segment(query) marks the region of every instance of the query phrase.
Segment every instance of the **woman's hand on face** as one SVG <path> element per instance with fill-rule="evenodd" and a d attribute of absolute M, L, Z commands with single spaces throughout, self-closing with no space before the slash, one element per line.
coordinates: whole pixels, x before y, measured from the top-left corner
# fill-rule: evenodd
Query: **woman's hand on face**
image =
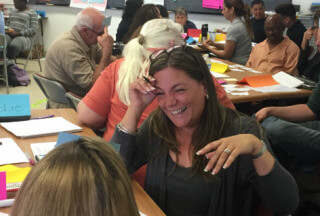
<path fill-rule="evenodd" d="M 228 168 L 237 157 L 242 154 L 249 154 L 253 155 L 257 154 L 260 150 L 262 146 L 261 142 L 258 138 L 251 134 L 239 134 L 232 136 L 228 137 L 217 140 L 208 144 L 197 152 L 197 155 L 205 155 L 209 160 L 207 165 L 204 171 L 207 172 L 211 171 L 213 175 L 218 173 L 223 166 L 224 169 Z"/>
<path fill-rule="evenodd" d="M 129 91 L 130 105 L 137 107 L 138 107 L 144 110 L 155 98 L 157 96 L 151 91 L 155 90 L 155 89 L 153 85 L 155 81 L 154 77 L 149 76 L 147 77 L 150 82 L 150 83 L 144 79 L 138 79 L 131 83 L 130 86 Z"/>
<path fill-rule="evenodd" d="M 310 41 L 313 35 L 313 31 L 310 27 L 308 30 L 304 32 L 304 33 L 303 39 L 307 39 L 305 40 Z"/>

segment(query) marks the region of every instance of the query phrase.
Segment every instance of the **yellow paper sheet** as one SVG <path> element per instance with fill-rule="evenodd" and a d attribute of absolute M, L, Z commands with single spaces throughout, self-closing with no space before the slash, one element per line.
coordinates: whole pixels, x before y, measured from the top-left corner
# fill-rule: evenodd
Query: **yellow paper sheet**
<path fill-rule="evenodd" d="M 211 63 L 211 69 L 209 69 L 213 72 L 224 73 L 227 71 L 229 71 L 229 68 L 227 64 L 215 63 Z"/>
<path fill-rule="evenodd" d="M 219 34 L 217 33 L 215 38 L 215 42 L 224 41 L 226 40 L 226 34 Z"/>
<path fill-rule="evenodd" d="M 0 166 L 0 172 L 4 171 L 5 173 L 6 171 L 6 183 L 23 182 L 23 181 L 31 169 L 31 167 L 19 168 L 13 165 L 3 165 L 5 166 Z"/>

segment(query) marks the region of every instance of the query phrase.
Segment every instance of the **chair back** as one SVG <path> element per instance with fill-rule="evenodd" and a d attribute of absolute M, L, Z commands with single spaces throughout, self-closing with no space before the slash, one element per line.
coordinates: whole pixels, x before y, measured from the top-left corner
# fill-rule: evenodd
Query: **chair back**
<path fill-rule="evenodd" d="M 34 73 L 33 75 L 34 79 L 48 100 L 51 100 L 55 102 L 60 103 L 69 104 L 69 103 L 65 95 L 66 94 L 66 90 L 65 89 L 59 82 L 49 79 L 38 73 Z M 48 104 L 47 102 L 47 108 L 50 108 Z"/>
<path fill-rule="evenodd" d="M 9 85 L 8 78 L 7 67 L 8 59 L 6 57 L 6 49 L 5 38 L 5 34 L 0 34 L 0 65 L 4 66 L 3 67 L 2 74 L 0 74 L 0 80 L 4 81 L 6 86 L 6 91 L 8 95 L 9 93 Z"/>
<path fill-rule="evenodd" d="M 77 106 L 79 102 L 80 102 L 82 98 L 79 96 L 71 92 L 67 92 L 65 95 L 66 98 L 73 109 L 77 111 Z"/>

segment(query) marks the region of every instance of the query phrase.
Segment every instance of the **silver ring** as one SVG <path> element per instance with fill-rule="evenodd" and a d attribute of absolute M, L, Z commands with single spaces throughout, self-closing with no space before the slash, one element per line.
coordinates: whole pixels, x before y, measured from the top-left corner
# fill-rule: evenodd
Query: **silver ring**
<path fill-rule="evenodd" d="M 227 148 L 226 148 L 222 151 L 225 152 L 229 155 L 231 154 L 231 151 Z"/>

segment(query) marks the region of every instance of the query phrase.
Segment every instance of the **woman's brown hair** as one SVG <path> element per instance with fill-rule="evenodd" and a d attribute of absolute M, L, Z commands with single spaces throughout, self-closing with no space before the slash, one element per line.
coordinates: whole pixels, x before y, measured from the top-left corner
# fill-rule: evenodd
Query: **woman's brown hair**
<path fill-rule="evenodd" d="M 64 144 L 54 149 L 39 162 L 30 172 L 23 183 L 19 191 L 10 215 L 15 216 L 84 216 L 95 215 L 108 216 L 120 216 L 127 215 L 138 216 L 139 214 L 135 202 L 129 177 L 124 164 L 116 151 L 107 142 L 97 138 L 87 137 L 83 137 L 78 140 Z"/>
<path fill-rule="evenodd" d="M 198 126 L 192 136 L 193 153 L 192 166 L 193 174 L 198 174 L 204 177 L 206 181 L 211 181 L 214 179 L 212 175 L 203 171 L 208 161 L 205 157 L 198 157 L 195 153 L 209 143 L 216 140 L 220 139 L 224 134 L 225 129 L 230 121 L 239 115 L 230 109 L 223 107 L 220 103 L 216 94 L 213 80 L 207 65 L 200 53 L 192 48 L 181 46 L 169 52 L 164 51 L 154 59 L 152 59 L 154 55 L 150 56 L 151 65 L 148 73 L 152 76 L 159 71 L 165 68 L 170 67 L 185 71 L 188 76 L 197 81 L 205 84 L 207 92 L 206 104 Z M 179 153 L 178 149 L 179 145 L 176 140 L 175 133 L 175 126 L 162 110 L 163 109 L 159 108 L 151 114 L 150 125 L 150 133 L 154 132 L 158 136 L 163 140 L 163 144 L 167 146 L 167 148 L 178 154 Z"/>
<path fill-rule="evenodd" d="M 146 4 L 139 8 L 139 9 L 136 13 L 128 31 L 123 38 L 123 43 L 125 44 L 129 42 L 133 35 L 135 31 L 145 23 L 150 20 L 159 18 L 159 11 L 157 7 L 155 5 L 151 4 Z"/>
<path fill-rule="evenodd" d="M 244 4 L 242 0 L 224 0 L 224 7 L 226 7 L 229 9 L 234 8 L 234 13 L 235 11 L 236 16 L 240 17 L 243 16 L 245 21 L 245 24 L 248 36 L 252 39 L 253 37 L 253 31 L 250 19 L 250 6 L 246 4 Z"/>

